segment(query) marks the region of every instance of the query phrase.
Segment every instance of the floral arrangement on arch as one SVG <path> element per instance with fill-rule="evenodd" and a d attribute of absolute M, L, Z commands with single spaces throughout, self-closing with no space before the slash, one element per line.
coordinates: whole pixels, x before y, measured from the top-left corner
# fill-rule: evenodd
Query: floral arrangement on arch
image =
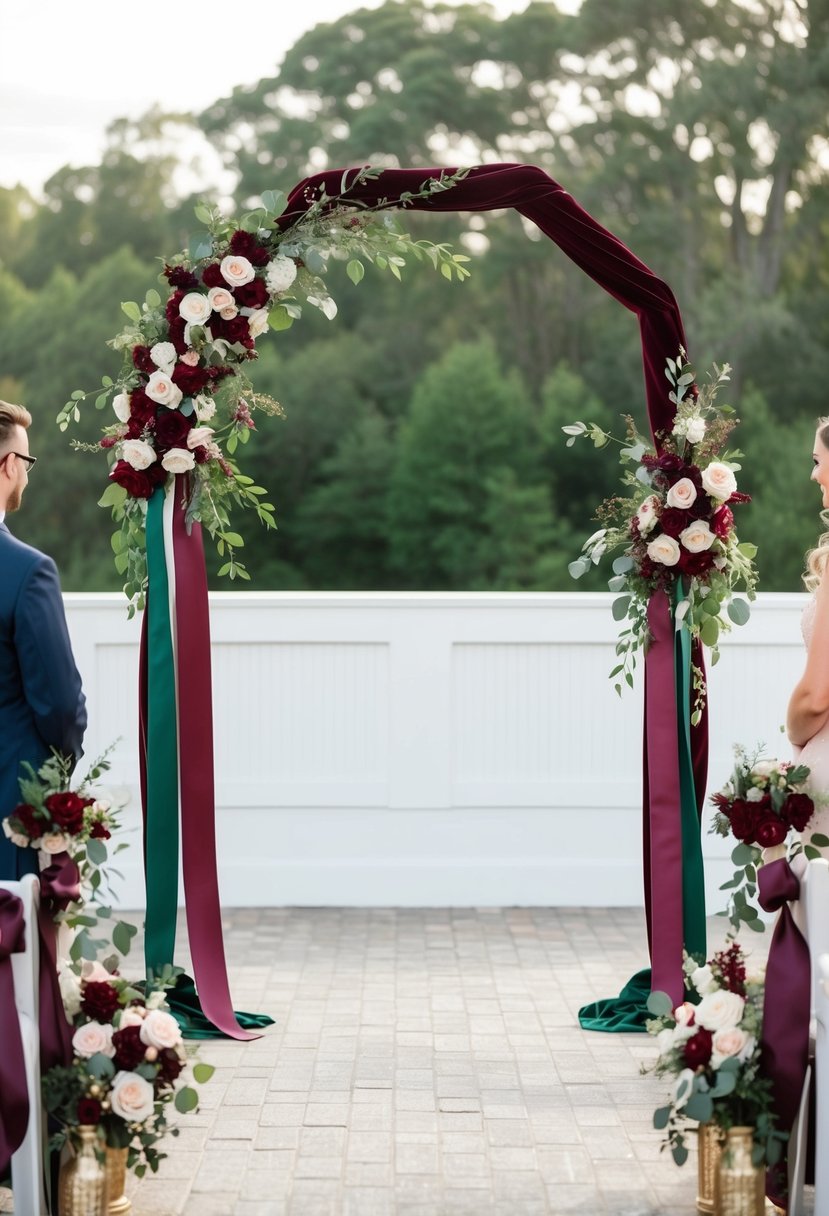
<path fill-rule="evenodd" d="M 809 767 L 795 763 L 761 757 L 761 748 L 750 754 L 741 745 L 734 745 L 735 764 L 731 777 L 720 791 L 710 797 L 716 809 L 710 832 L 737 841 L 730 857 L 736 869 L 733 876 L 719 888 L 728 892 L 728 907 L 717 915 L 728 917 L 735 932 L 743 924 L 758 932 L 764 932 L 765 925 L 755 901 L 757 893 L 757 874 L 766 850 L 775 850 L 791 858 L 802 852 L 808 861 L 822 857 L 820 849 L 829 847 L 829 837 L 814 831 L 806 843 L 801 838 L 814 814 L 815 804 L 808 789 Z"/>
<path fill-rule="evenodd" d="M 58 1151 L 67 1142 L 77 1149 L 80 1126 L 96 1127 L 99 1148 L 128 1148 L 127 1167 L 141 1178 L 148 1168 L 154 1173 L 165 1155 L 156 1146 L 165 1135 L 178 1135 L 178 1128 L 167 1123 L 170 1103 L 182 1114 L 198 1108 L 198 1091 L 182 1079 L 187 1060 L 178 1023 L 166 1008 L 164 992 L 173 984 L 180 969 L 170 968 L 161 976 L 138 989 L 96 959 L 75 968 L 66 967 L 59 973 L 65 1009 L 74 1027 L 72 1042 L 74 1057 L 70 1064 L 51 1067 L 41 1078 L 46 1111 L 60 1124 L 49 1146 Z M 214 1070 L 210 1065 L 196 1062 L 191 1072 L 197 1084 L 208 1081 Z"/>
<path fill-rule="evenodd" d="M 717 403 L 718 392 L 729 379 L 730 366 L 717 367 L 700 388 L 682 350 L 678 359 L 667 359 L 666 376 L 671 387 L 667 397 L 677 407 L 671 435 L 659 435 L 659 450 L 640 435 L 632 418 L 628 416 L 626 441 L 620 441 L 594 424 L 579 422 L 564 426 L 568 446 L 585 436 L 599 448 L 620 442 L 623 493 L 602 502 L 595 516 L 602 525 L 583 545 L 581 555 L 568 566 L 572 577 L 579 578 L 606 555 L 619 550 L 608 587 L 619 595 L 612 605 L 615 620 L 628 623 L 620 634 L 616 651 L 621 660 L 611 673 L 620 694 L 622 677 L 631 688 L 637 651 L 649 643 L 648 602 L 656 589 L 663 589 L 674 607 L 675 619 L 689 629 L 692 638 L 712 648 L 712 663 L 717 663 L 719 636 L 733 624 L 745 624 L 751 612 L 747 600 L 733 595 L 742 586 L 749 600 L 754 600 L 757 575 L 753 565 L 756 546 L 738 541 L 732 507 L 751 500 L 737 488 L 740 452 L 725 448 L 736 421 L 732 407 Z M 695 693 L 694 722 L 699 722 L 705 693 L 704 675 L 695 663 L 693 670 Z"/>
<path fill-rule="evenodd" d="M 666 993 L 653 992 L 647 1004 L 654 1017 L 647 1024 L 648 1032 L 655 1035 L 660 1054 L 652 1070 L 659 1076 L 674 1077 L 670 1100 L 654 1112 L 653 1127 L 666 1133 L 665 1143 L 680 1166 L 688 1159 L 684 1140 L 692 1124 L 712 1123 L 724 1131 L 741 1125 L 754 1127 L 754 1162 L 772 1165 L 779 1161 L 785 1136 L 776 1129 L 772 1106 L 771 1083 L 762 1075 L 760 1052 L 764 983 L 761 975 L 747 976 L 744 953 L 738 942 L 732 941 L 705 963 L 686 955 L 683 967 L 689 984 L 700 998 L 696 1004 L 687 1001 L 674 1009 Z"/>
<path fill-rule="evenodd" d="M 232 507 L 251 508 L 266 528 L 275 527 L 274 506 L 266 500 L 266 490 L 242 473 L 233 456 L 255 428 L 254 410 L 281 414 L 280 404 L 254 390 L 245 368 L 256 356 L 256 342 L 267 330 L 288 330 L 307 303 L 332 320 L 338 311 L 325 280 L 331 259 L 345 260 L 348 277 L 356 284 L 364 278 L 366 261 L 399 277 L 408 260 L 428 261 L 448 279 L 468 277 L 467 257 L 427 240 L 415 240 L 400 228 L 390 209 L 444 191 L 466 176 L 466 170 L 443 174 L 393 204 L 382 201 L 368 207 L 353 196 L 355 189 L 382 172 L 370 167 L 343 174 L 340 194 L 331 198 L 322 190 L 295 222 L 280 221 L 288 201 L 282 192 L 266 191 L 260 206 L 237 221 L 223 217 L 216 208 L 198 205 L 195 216 L 207 229 L 164 266 L 165 298 L 152 288 L 141 305 L 131 300 L 121 305 L 129 323 L 109 344 L 124 354 L 124 365 L 116 381 L 106 375 L 95 393 L 76 389 L 57 417 L 62 431 L 80 417 L 80 404 L 91 396 L 100 410 L 110 403 L 116 419 L 105 426 L 99 445 L 75 444 L 80 450 L 105 450 L 110 460 L 110 482 L 98 504 L 110 508 L 118 527 L 112 539 L 116 568 L 123 576 L 131 614 L 144 606 L 146 575 L 144 524 L 147 500 L 175 474 L 188 474 L 187 519 L 204 525 L 225 561 L 218 574 L 246 580 L 250 576 L 236 555 L 244 539 L 229 526 Z"/>

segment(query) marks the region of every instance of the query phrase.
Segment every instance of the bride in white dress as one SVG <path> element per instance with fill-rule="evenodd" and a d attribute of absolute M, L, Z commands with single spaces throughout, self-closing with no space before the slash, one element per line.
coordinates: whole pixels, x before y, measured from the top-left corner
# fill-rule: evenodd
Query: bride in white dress
<path fill-rule="evenodd" d="M 809 791 L 815 803 L 815 813 L 803 834 L 806 843 L 813 832 L 829 835 L 829 577 L 825 577 L 829 563 L 829 531 L 821 536 L 816 548 L 807 555 L 807 571 L 803 582 L 814 595 L 803 614 L 803 633 L 807 648 L 807 658 L 805 672 L 793 691 L 788 707 L 787 732 L 797 761 L 810 768 Z M 829 510 L 829 418 L 819 419 L 813 450 L 813 466 L 811 477 L 821 489 L 823 510 Z"/>

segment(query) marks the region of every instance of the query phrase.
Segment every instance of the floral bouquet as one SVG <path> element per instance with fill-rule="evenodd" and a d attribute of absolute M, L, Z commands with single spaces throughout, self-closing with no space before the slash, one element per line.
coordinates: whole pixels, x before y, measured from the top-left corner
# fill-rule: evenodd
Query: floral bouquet
<path fill-rule="evenodd" d="M 684 1141 L 691 1123 L 713 1123 L 724 1131 L 737 1126 L 754 1127 L 754 1164 L 778 1162 L 785 1136 L 775 1129 L 770 1082 L 762 1074 L 760 1064 L 760 1039 L 764 987 L 762 977 L 746 975 L 745 957 L 739 943 L 733 942 L 703 965 L 688 955 L 683 966 L 690 985 L 699 996 L 699 1004 L 685 1002 L 674 1010 L 666 993 L 652 992 L 648 1004 L 655 1017 L 647 1023 L 648 1031 L 656 1036 L 660 1053 L 653 1072 L 675 1078 L 670 1102 L 656 1110 L 653 1120 L 655 1129 L 664 1131 L 676 1164 L 682 1165 L 688 1156 Z"/>
<path fill-rule="evenodd" d="M 27 774 L 20 782 L 23 801 L 2 822 L 3 831 L 12 843 L 22 848 L 31 847 L 50 855 L 69 852 L 76 856 L 81 851 L 89 851 L 90 841 L 110 839 L 115 823 L 111 803 L 84 793 L 84 786 L 74 791 L 69 788 L 72 764 L 57 752 L 37 772 L 28 764 L 23 764 Z M 95 778 L 109 765 L 104 756 L 94 765 Z M 91 854 L 100 856 L 100 849 L 92 844 Z"/>
<path fill-rule="evenodd" d="M 654 591 L 663 589 L 692 638 L 712 648 L 712 662 L 717 662 L 719 634 L 748 620 L 750 610 L 746 599 L 732 597 L 739 586 L 754 600 L 757 577 L 752 562 L 757 547 L 738 541 L 731 507 L 751 500 L 737 489 L 740 451 L 726 451 L 726 443 L 736 423 L 731 407 L 715 402 L 720 387 L 729 380 L 730 367 L 714 365 L 714 373 L 700 389 L 682 351 L 678 360 L 668 359 L 666 372 L 676 413 L 671 435 L 658 435 L 658 451 L 638 433 L 633 419 L 628 417 L 626 442 L 616 440 L 596 425 L 579 422 L 564 427 L 569 447 L 582 435 L 599 447 L 620 442 L 624 495 L 608 499 L 598 508 L 597 519 L 604 525 L 584 543 L 581 555 L 568 567 L 573 578 L 579 578 L 607 553 L 622 550 L 614 561 L 610 589 L 621 594 L 613 603 L 614 620 L 629 622 L 617 642 L 618 663 L 610 677 L 622 677 L 632 688 L 636 651 L 649 642 L 647 604 Z M 702 671 L 693 665 L 696 702 L 693 721 L 699 721 L 705 689 Z M 614 686 L 621 694 L 621 681 Z"/>
<path fill-rule="evenodd" d="M 719 888 L 730 892 L 728 908 L 717 915 L 728 916 L 735 931 L 743 924 L 758 932 L 764 932 L 764 923 L 754 902 L 757 891 L 757 871 L 763 860 L 763 850 L 781 848 L 792 856 L 801 850 L 809 860 L 822 856 L 816 846 L 829 847 L 829 837 L 813 832 L 807 845 L 790 838 L 790 833 L 803 833 L 814 813 L 814 802 L 805 787 L 810 771 L 808 767 L 774 759 L 761 758 L 759 750 L 749 755 L 740 745 L 734 747 L 735 763 L 731 777 L 722 790 L 712 796 L 711 801 L 717 809 L 710 832 L 726 837 L 733 836 L 738 841 L 730 856 L 736 868 L 733 877 Z"/>
<path fill-rule="evenodd" d="M 164 991 L 175 983 L 177 969 L 173 968 L 140 991 L 101 963 L 88 961 L 75 968 L 64 968 L 60 976 L 65 1009 L 75 1028 L 72 1040 L 74 1058 L 71 1064 L 52 1067 L 42 1077 L 45 1108 L 60 1126 L 50 1145 L 57 1151 L 67 1142 L 78 1148 L 78 1129 L 81 1125 L 97 1127 L 99 1147 L 128 1148 L 127 1167 L 141 1177 L 148 1168 L 155 1173 L 164 1154 L 155 1147 L 164 1134 L 178 1135 L 177 1128 L 168 1126 L 167 1117 L 170 1101 L 180 1113 L 197 1109 L 198 1093 L 190 1084 L 178 1084 L 187 1062 L 177 1020 L 166 1010 Z M 206 1082 L 215 1070 L 200 1062 L 193 1067 L 193 1077 L 197 1083 Z"/>
<path fill-rule="evenodd" d="M 256 340 L 269 329 L 279 331 L 289 328 L 307 303 L 332 320 L 338 310 L 325 281 L 330 260 L 345 260 L 348 277 L 356 284 L 363 279 L 367 262 L 400 278 L 408 259 L 428 261 L 448 279 L 468 277 L 467 257 L 428 240 L 415 240 L 397 226 L 385 201 L 369 206 L 359 201 L 359 186 L 380 176 L 381 170 L 367 167 L 343 175 L 340 195 L 320 194 L 293 224 L 284 215 L 288 199 L 278 191 L 265 191 L 261 206 L 236 221 L 225 218 L 215 207 L 196 206 L 196 219 L 207 228 L 164 266 L 165 297 L 152 288 L 141 305 L 131 300 L 121 305 L 129 323 L 109 344 L 124 354 L 124 365 L 116 381 L 106 375 L 96 391 L 75 390 L 57 418 L 61 430 L 80 417 L 80 404 L 92 395 L 99 410 L 111 404 L 116 419 L 104 427 L 99 445 L 74 444 L 82 450 L 106 450 L 110 463 L 110 482 L 99 503 L 111 509 L 118 528 L 112 540 L 117 571 L 125 575 L 131 615 L 143 606 L 146 571 L 144 524 L 148 498 L 173 475 L 188 473 L 187 521 L 201 521 L 226 561 L 217 573 L 244 580 L 250 576 L 235 554 L 244 541 L 229 525 L 232 506 L 251 508 L 266 527 L 274 527 L 274 506 L 265 500 L 266 491 L 240 472 L 232 456 L 255 428 L 252 409 L 281 414 L 279 403 L 254 391 L 245 367 L 256 355 Z M 400 203 L 442 192 L 466 176 L 463 170 L 430 179 L 417 193 L 401 197 Z"/>

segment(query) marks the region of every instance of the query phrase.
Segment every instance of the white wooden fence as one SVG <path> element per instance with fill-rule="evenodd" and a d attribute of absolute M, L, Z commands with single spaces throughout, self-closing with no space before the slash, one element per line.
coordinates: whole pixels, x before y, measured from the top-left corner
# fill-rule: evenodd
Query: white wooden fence
<path fill-rule="evenodd" d="M 211 595 L 220 881 L 224 905 L 621 905 L 641 903 L 641 692 L 618 698 L 607 679 L 616 635 L 607 594 L 261 593 Z M 731 633 L 711 677 L 711 791 L 719 787 L 730 772 L 732 742 L 766 742 L 768 755 L 789 755 L 781 730 L 788 694 L 804 666 L 799 618 L 806 596 L 769 594 L 760 597 L 748 625 Z M 122 907 L 142 904 L 136 746 L 138 623 L 128 622 L 120 596 L 66 594 L 68 621 L 89 701 L 88 759 L 120 735 L 111 779 L 133 794 L 124 818 L 134 847 L 123 855 Z M 715 889 L 729 872 L 723 842 L 706 836 L 709 911 L 723 905 Z"/>

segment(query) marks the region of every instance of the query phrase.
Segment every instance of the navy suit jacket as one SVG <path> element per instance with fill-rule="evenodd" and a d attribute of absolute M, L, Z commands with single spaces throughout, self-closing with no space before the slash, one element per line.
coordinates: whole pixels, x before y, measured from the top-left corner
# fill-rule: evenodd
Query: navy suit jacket
<path fill-rule="evenodd" d="M 13 537 L 4 522 L 0 522 L 0 821 L 21 801 L 18 783 L 21 762 L 27 761 L 37 770 L 53 748 L 68 756 L 80 757 L 87 718 L 80 677 L 72 655 L 56 566 L 51 558 Z M 37 869 L 37 850 L 17 848 L 0 830 L 0 879 L 14 879 Z"/>

